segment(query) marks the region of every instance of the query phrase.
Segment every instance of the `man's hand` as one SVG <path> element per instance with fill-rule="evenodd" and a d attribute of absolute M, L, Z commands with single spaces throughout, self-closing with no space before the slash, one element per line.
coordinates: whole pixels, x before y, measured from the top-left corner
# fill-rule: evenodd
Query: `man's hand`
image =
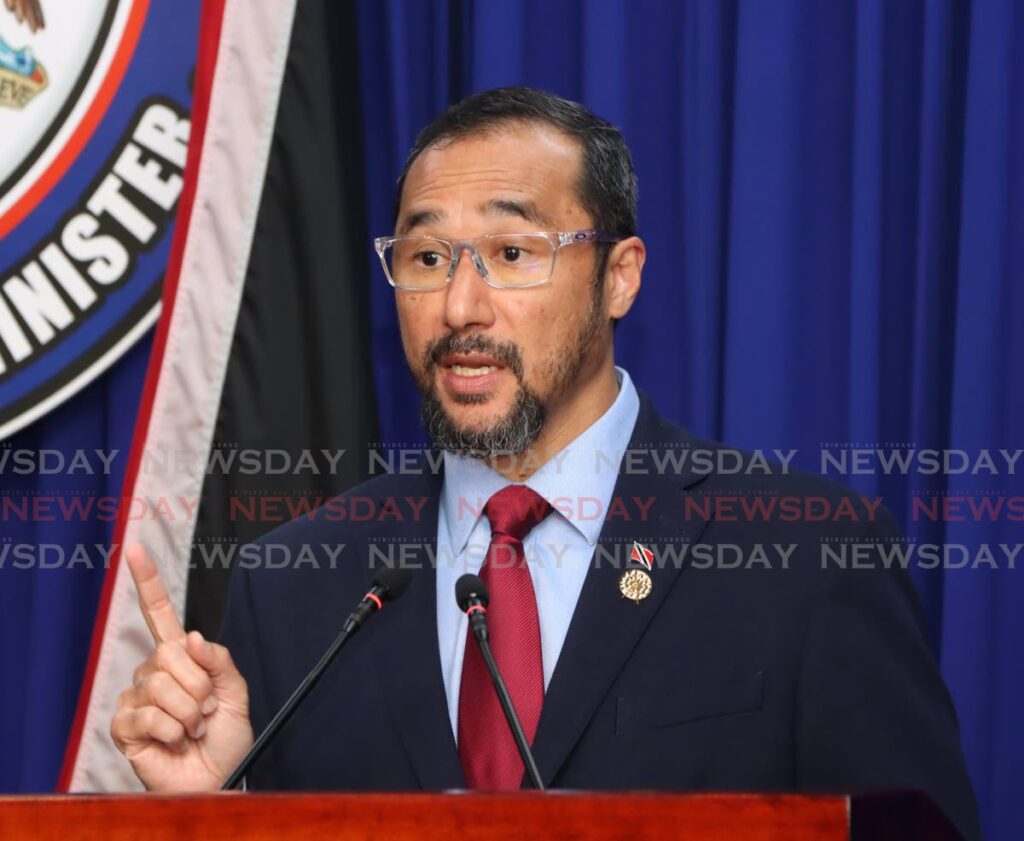
<path fill-rule="evenodd" d="M 216 791 L 254 743 L 249 719 L 247 686 L 225 647 L 205 641 L 198 632 L 184 633 L 153 561 L 140 544 L 126 548 L 126 560 L 137 589 L 142 612 L 156 645 L 156 651 L 135 671 L 133 685 L 121 693 L 110 731 L 113 739 L 147 789 L 159 791 Z"/>

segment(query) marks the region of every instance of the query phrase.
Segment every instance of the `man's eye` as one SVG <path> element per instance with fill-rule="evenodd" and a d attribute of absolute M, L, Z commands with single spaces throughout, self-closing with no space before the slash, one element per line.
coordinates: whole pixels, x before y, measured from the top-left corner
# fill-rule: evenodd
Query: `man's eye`
<path fill-rule="evenodd" d="M 421 265 L 426 268 L 433 268 L 438 267 L 441 263 L 441 255 L 436 252 L 428 251 L 430 252 L 422 252 L 416 256 Z"/>
<path fill-rule="evenodd" d="M 506 262 L 515 262 L 519 260 L 522 255 L 522 252 L 520 248 L 516 246 L 505 246 L 503 249 L 503 257 Z"/>

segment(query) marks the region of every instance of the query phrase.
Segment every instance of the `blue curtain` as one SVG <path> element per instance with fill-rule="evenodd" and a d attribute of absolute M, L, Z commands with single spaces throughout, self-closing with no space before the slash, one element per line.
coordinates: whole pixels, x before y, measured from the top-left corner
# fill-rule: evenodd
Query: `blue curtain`
<path fill-rule="evenodd" d="M 650 250 L 641 297 L 617 333 L 617 357 L 664 414 L 706 435 L 740 447 L 797 448 L 799 466 L 819 472 L 822 445 L 900 445 L 979 452 L 1023 445 L 1024 407 L 1024 8 L 1010 0 L 963 2 L 660 0 L 407 0 L 360 0 L 360 39 L 369 217 L 374 234 L 391 231 L 394 183 L 416 131 L 448 103 L 474 91 L 511 83 L 538 86 L 579 101 L 621 126 L 634 154 L 640 185 L 640 231 Z M 913 514 L 917 496 L 1022 494 L 1019 466 L 1016 475 L 853 475 L 838 478 L 867 494 L 882 495 L 913 541 L 961 545 L 972 554 L 988 543 L 1001 568 L 915 570 L 938 657 L 957 703 L 966 751 L 988 838 L 1024 838 L 1018 791 L 1024 772 L 1024 668 L 1024 582 L 996 547 L 1024 542 L 1019 521 L 933 521 Z M 422 441 L 414 409 L 418 402 L 398 342 L 392 293 L 382 276 L 373 276 L 374 355 L 384 441 Z"/>
<path fill-rule="evenodd" d="M 119 497 L 150 347 L 149 338 L 136 345 L 106 374 L 52 412 L 2 444 L 8 451 L 0 493 L 11 502 L 0 523 L 0 640 L 0 792 L 52 791 L 57 779 L 89 649 L 95 612 L 104 576 L 103 560 L 114 535 L 111 518 L 98 515 L 64 517 L 57 502 L 45 503 L 61 497 L 67 505 L 91 505 Z M 23 518 L 20 506 L 25 499 L 44 501 L 46 508 L 28 509 L 29 518 Z M 43 469 L 26 470 L 28 456 Z M 79 452 L 78 469 L 68 469 Z"/>

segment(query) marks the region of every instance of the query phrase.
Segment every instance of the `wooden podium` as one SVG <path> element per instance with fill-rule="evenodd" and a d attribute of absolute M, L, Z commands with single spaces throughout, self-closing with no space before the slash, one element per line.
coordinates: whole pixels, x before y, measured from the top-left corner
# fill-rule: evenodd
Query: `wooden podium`
<path fill-rule="evenodd" d="M 0 798 L 0 838 L 21 839 L 203 839 L 237 841 L 248 839 L 450 839 L 458 837 L 539 841 L 543 838 L 609 839 L 741 839 L 745 841 L 797 841 L 807 839 L 874 841 L 943 841 L 960 837 L 926 797 L 914 792 L 861 795 L 805 795 L 525 792 L 506 794 L 455 793 L 437 794 L 256 794 L 230 793 L 210 795 L 80 795 Z"/>

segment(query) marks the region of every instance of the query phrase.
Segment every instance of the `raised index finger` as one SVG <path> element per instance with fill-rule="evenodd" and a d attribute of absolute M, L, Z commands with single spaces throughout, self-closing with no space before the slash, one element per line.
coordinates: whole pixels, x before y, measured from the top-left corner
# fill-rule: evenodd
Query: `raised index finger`
<path fill-rule="evenodd" d="M 174 607 L 159 576 L 155 562 L 141 544 L 133 544 L 125 549 L 126 561 L 138 592 L 141 611 L 148 627 L 156 643 L 184 639 L 186 635 L 182 625 L 175 612 Z"/>

